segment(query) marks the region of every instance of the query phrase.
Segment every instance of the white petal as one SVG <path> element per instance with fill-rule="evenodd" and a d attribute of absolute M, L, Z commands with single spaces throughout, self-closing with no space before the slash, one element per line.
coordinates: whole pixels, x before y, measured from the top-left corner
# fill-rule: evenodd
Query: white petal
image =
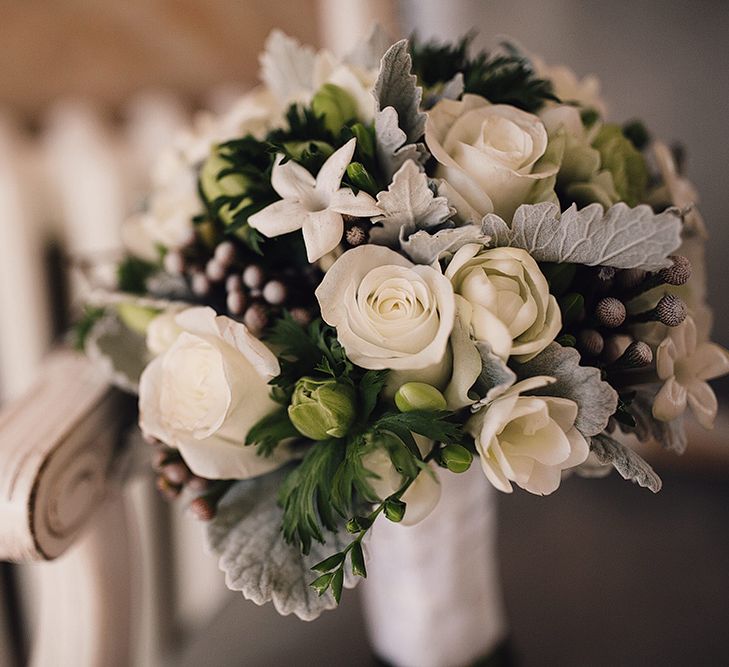
<path fill-rule="evenodd" d="M 290 199 L 283 199 L 272 204 L 255 214 L 249 217 L 248 222 L 251 227 L 258 230 L 267 237 L 274 237 L 295 231 L 301 228 L 307 212 L 298 202 Z"/>
<path fill-rule="evenodd" d="M 178 444 L 179 450 L 186 464 L 195 475 L 208 479 L 245 479 L 269 472 L 279 467 L 284 462 L 280 456 L 264 457 L 257 455 L 255 448 L 238 444 L 233 444 L 219 438 L 213 437 L 201 440 L 186 439 Z"/>
<path fill-rule="evenodd" d="M 718 408 L 717 398 L 710 386 L 706 382 L 694 381 L 688 388 L 688 402 L 694 415 L 701 426 L 707 429 L 712 429 Z"/>
<path fill-rule="evenodd" d="M 272 172 L 271 183 L 275 191 L 284 199 L 290 198 L 297 199 L 301 197 L 314 188 L 316 181 L 309 171 L 299 164 L 291 160 L 281 165 L 284 156 L 279 154 L 276 159 Z"/>
<path fill-rule="evenodd" d="M 350 188 L 342 188 L 335 192 L 330 199 L 329 209 L 344 214 L 360 217 L 371 217 L 382 213 L 375 200 L 368 194 L 360 190 L 356 196 Z"/>
<path fill-rule="evenodd" d="M 729 373 L 729 352 L 718 344 L 712 343 L 703 343 L 698 348 L 696 353 L 691 360 L 696 377 L 700 380 L 709 380 L 717 378 Z"/>
<path fill-rule="evenodd" d="M 325 210 L 315 213 L 307 213 L 303 223 L 303 234 L 309 262 L 314 262 L 337 247 L 343 235 L 344 229 L 342 215 L 334 211 Z"/>
<path fill-rule="evenodd" d="M 325 195 L 332 195 L 339 189 L 341 181 L 347 167 L 351 161 L 356 147 L 356 138 L 353 138 L 330 156 L 321 168 L 316 178 L 316 190 Z"/>
<path fill-rule="evenodd" d="M 687 393 L 685 388 L 681 385 L 672 377 L 667 380 L 661 388 L 655 398 L 652 410 L 653 415 L 657 420 L 667 422 L 679 417 L 685 411 L 687 399 Z"/>

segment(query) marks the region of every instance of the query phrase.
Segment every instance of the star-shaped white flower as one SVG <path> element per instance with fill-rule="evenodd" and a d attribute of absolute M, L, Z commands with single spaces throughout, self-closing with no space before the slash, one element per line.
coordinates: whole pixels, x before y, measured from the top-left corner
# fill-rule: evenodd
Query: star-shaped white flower
<path fill-rule="evenodd" d="M 670 421 L 683 413 L 688 403 L 696 418 L 703 427 L 708 429 L 712 428 L 717 411 L 717 399 L 707 381 L 729 373 L 729 352 L 720 346 L 709 342 L 697 343 L 697 333 L 695 323 L 689 316 L 681 325 L 670 329 L 667 337 L 658 347 L 656 355 L 656 365 L 658 377 L 665 382 L 655 398 L 652 412 L 654 417 L 660 421 Z"/>
<path fill-rule="evenodd" d="M 282 165 L 283 155 L 279 155 L 273 168 L 271 182 L 274 189 L 282 198 L 249 218 L 250 226 L 270 238 L 302 229 L 309 262 L 314 262 L 337 247 L 344 233 L 343 214 L 359 217 L 371 217 L 382 213 L 373 198 L 361 190 L 356 196 L 351 189 L 340 187 L 341 181 L 354 153 L 356 142 L 355 137 L 328 158 L 315 178 L 302 166 L 291 160 Z"/>

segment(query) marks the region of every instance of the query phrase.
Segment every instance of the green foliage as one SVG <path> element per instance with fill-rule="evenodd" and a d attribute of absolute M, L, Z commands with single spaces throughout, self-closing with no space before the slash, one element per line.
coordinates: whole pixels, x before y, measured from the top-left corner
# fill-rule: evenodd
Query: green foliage
<path fill-rule="evenodd" d="M 642 155 L 629 138 L 624 135 L 622 130 L 618 125 L 606 124 L 600 130 L 593 144 L 600 154 L 602 167 L 610 172 L 617 192 L 621 200 L 626 202 L 631 207 L 637 206 L 642 200 L 648 181 L 648 170 L 644 159 Z"/>
<path fill-rule="evenodd" d="M 258 455 L 267 457 L 271 455 L 280 442 L 289 438 L 299 437 L 299 433 L 290 421 L 286 408 L 281 408 L 264 417 L 255 424 L 248 432 L 245 443 L 247 446 L 256 445 Z"/>
<path fill-rule="evenodd" d="M 86 340 L 97 321 L 101 319 L 105 313 L 104 308 L 89 306 L 87 304 L 81 317 L 73 327 L 72 338 L 74 348 L 79 351 L 83 351 L 85 346 Z"/>
<path fill-rule="evenodd" d="M 117 279 L 119 291 L 142 295 L 147 293 L 146 284 L 147 279 L 156 272 L 157 267 L 153 264 L 131 256 L 124 259 L 117 267 Z"/>
<path fill-rule="evenodd" d="M 418 42 L 416 38 L 411 39 L 411 52 L 413 60 L 413 70 L 425 87 L 433 87 L 445 83 L 461 72 L 464 78 L 464 92 L 483 96 L 494 104 L 509 104 L 533 113 L 539 111 L 547 101 L 559 101 L 555 95 L 551 82 L 537 76 L 530 61 L 513 46 L 504 44 L 504 54 L 492 55 L 483 50 L 471 58 L 469 53 L 474 34 L 470 33 L 454 44 L 442 44 L 435 42 Z"/>
<path fill-rule="evenodd" d="M 346 449 L 341 441 L 335 439 L 318 443 L 309 449 L 300 464 L 293 468 L 284 481 L 279 492 L 279 501 L 283 509 L 283 534 L 287 542 L 299 542 L 303 554 L 308 554 L 313 540 L 324 542 L 322 526 L 329 530 L 336 530 L 336 524 L 333 507 L 330 501 L 333 481 L 337 469 L 344 459 Z"/>

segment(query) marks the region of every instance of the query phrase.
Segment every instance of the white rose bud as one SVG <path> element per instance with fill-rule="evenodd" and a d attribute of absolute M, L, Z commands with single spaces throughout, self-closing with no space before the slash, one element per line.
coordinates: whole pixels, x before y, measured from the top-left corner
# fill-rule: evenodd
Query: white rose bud
<path fill-rule="evenodd" d="M 563 470 L 569 469 L 585 462 L 590 451 L 587 442 L 574 425 L 578 410 L 576 402 L 567 399 L 544 396 L 522 396 L 519 392 L 532 390 L 552 382 L 553 378 L 535 377 L 516 384 L 473 416 L 466 425 L 467 431 L 474 437 L 484 473 L 489 481 L 500 491 L 511 492 L 513 483 L 531 493 L 539 495 L 548 495 L 559 487 Z"/>
<path fill-rule="evenodd" d="M 415 265 L 396 252 L 382 246 L 367 245 L 348 250 L 330 268 L 316 292 L 324 321 L 337 328 L 337 336 L 351 361 L 364 368 L 402 370 L 424 369 L 443 364 L 449 337 L 455 318 L 455 303 L 452 285 L 438 270 L 428 266 Z"/>
<path fill-rule="evenodd" d="M 247 432 L 259 420 L 275 409 L 276 404 L 270 399 L 268 381 L 279 373 L 279 366 L 275 356 L 263 343 L 252 336 L 242 324 L 223 316 L 217 316 L 212 308 L 194 307 L 176 315 L 176 323 L 182 330 L 171 347 L 147 366 L 140 379 L 140 425 L 144 434 L 156 438 L 171 447 L 177 448 L 194 474 L 208 479 L 243 479 L 268 472 L 280 465 L 286 457 L 286 451 L 279 447 L 273 456 L 268 458 L 258 456 L 255 448 L 244 445 Z"/>
<path fill-rule="evenodd" d="M 505 360 L 511 355 L 521 362 L 528 361 L 548 346 L 555 338 L 562 326 L 561 315 L 556 299 L 549 293 L 549 286 L 537 263 L 526 251 L 516 248 L 501 248 L 485 249 L 479 244 L 467 244 L 457 251 L 444 273 L 452 280 L 454 291 L 468 304 L 458 312 L 470 312 L 470 325 L 476 341 L 488 343 L 493 352 Z"/>
<path fill-rule="evenodd" d="M 434 176 L 445 180 L 442 192 L 464 220 L 480 220 L 486 213 L 495 213 L 509 221 L 518 206 L 530 200 L 536 189 L 557 173 L 558 164 L 543 165 L 537 163 L 545 154 L 548 144 L 548 136 L 544 126 L 538 117 L 508 105 L 492 105 L 481 96 L 466 94 L 458 101 L 444 99 L 437 103 L 428 114 L 425 137 L 427 146 L 438 163 Z"/>

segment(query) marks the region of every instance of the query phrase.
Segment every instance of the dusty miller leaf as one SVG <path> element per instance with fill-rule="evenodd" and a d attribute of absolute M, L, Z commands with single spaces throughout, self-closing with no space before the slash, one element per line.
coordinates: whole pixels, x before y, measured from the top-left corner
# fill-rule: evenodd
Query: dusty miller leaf
<path fill-rule="evenodd" d="M 636 394 L 630 405 L 630 411 L 636 421 L 635 434 L 642 442 L 654 440 L 668 450 L 683 454 L 687 447 L 687 438 L 685 430 L 683 416 L 668 422 L 663 422 L 655 419 L 652 414 L 652 407 L 657 393 L 660 388 L 659 384 L 636 387 Z"/>
<path fill-rule="evenodd" d="M 478 225 L 468 225 L 460 227 L 440 230 L 433 235 L 424 230 L 418 231 L 406 238 L 401 233 L 400 244 L 401 248 L 412 261 L 419 264 L 430 264 L 437 260 L 454 254 L 459 248 L 468 243 L 476 242 L 484 244 L 489 241 L 489 237 L 483 235 Z"/>
<path fill-rule="evenodd" d="M 660 478 L 646 461 L 631 449 L 606 434 L 602 433 L 590 438 L 590 448 L 601 464 L 611 464 L 624 479 L 632 481 L 656 493 L 662 488 L 662 482 Z"/>
<path fill-rule="evenodd" d="M 139 379 L 149 359 L 149 353 L 144 336 L 126 327 L 113 310 L 105 315 L 95 323 L 85 339 L 84 350 L 89 359 L 96 364 L 115 386 L 130 393 L 138 393 Z"/>
<path fill-rule="evenodd" d="M 264 51 L 260 57 L 260 78 L 270 89 L 281 102 L 288 102 L 312 92 L 314 84 L 313 79 L 316 54 L 310 47 L 301 45 L 296 39 L 288 36 L 279 30 L 275 29 L 271 32 L 266 41 Z"/>
<path fill-rule="evenodd" d="M 372 28 L 368 36 L 355 47 L 345 58 L 346 62 L 368 70 L 373 70 L 377 68 L 383 56 L 392 44 L 392 40 L 380 24 L 375 24 Z"/>
<path fill-rule="evenodd" d="M 531 360 L 522 364 L 514 364 L 514 369 L 520 380 L 535 376 L 545 375 L 555 377 L 557 381 L 545 387 L 534 390 L 532 394 L 560 397 L 577 402 L 578 410 L 575 426 L 585 437 L 595 436 L 603 431 L 617 408 L 618 396 L 614 389 L 606 382 L 602 380 L 598 368 L 579 365 L 580 355 L 574 348 L 563 347 L 557 343 L 551 343 L 548 347 Z"/>
<path fill-rule="evenodd" d="M 455 210 L 450 207 L 445 197 L 435 196 L 428 184 L 428 178 L 413 160 L 407 160 L 395 174 L 391 183 L 386 191 L 380 192 L 377 196 L 378 205 L 383 210 L 383 214 L 373 218 L 373 222 L 381 223 L 383 227 L 376 227 L 371 230 L 370 237 L 374 243 L 392 246 L 397 245 L 401 232 L 407 237 L 418 229 L 427 229 L 437 227 L 454 214 Z"/>
<path fill-rule="evenodd" d="M 484 233 L 491 236 L 493 244 L 499 246 L 508 245 L 525 249 L 538 261 L 575 263 L 592 266 L 601 265 L 624 269 L 637 267 L 653 272 L 668 265 L 667 256 L 680 246 L 681 218 L 671 209 L 656 215 L 647 204 L 631 208 L 621 201 L 606 212 L 600 204 L 592 204 L 580 210 L 573 205 L 560 215 L 559 208 L 551 202 L 520 206 L 516 211 L 510 228 L 502 219 L 493 214 L 486 215 L 482 223 Z"/>
<path fill-rule="evenodd" d="M 260 605 L 271 601 L 280 615 L 294 614 L 303 620 L 314 620 L 325 610 L 335 608 L 336 604 L 330 592 L 321 596 L 309 585 L 317 576 L 310 569 L 317 563 L 346 547 L 351 538 L 346 532 L 328 534 L 326 544 L 314 544 L 309 555 L 303 556 L 297 547 L 286 543 L 281 532 L 282 511 L 277 502 L 277 493 L 282 480 L 282 471 L 236 483 L 221 501 L 216 518 L 207 526 L 207 541 L 209 549 L 218 556 L 220 569 L 225 573 L 228 589 L 242 592 L 244 597 Z M 357 578 L 348 577 L 348 588 L 356 583 Z"/>
<path fill-rule="evenodd" d="M 421 110 L 422 90 L 417 83 L 417 77 L 411 73 L 412 60 L 408 50 L 408 40 L 401 40 L 390 47 L 382 58 L 374 92 L 378 110 L 375 119 L 375 128 L 378 158 L 389 179 L 409 159 L 422 163 L 427 155 L 427 151 L 422 143 L 415 143 L 424 135 L 426 116 Z"/>

